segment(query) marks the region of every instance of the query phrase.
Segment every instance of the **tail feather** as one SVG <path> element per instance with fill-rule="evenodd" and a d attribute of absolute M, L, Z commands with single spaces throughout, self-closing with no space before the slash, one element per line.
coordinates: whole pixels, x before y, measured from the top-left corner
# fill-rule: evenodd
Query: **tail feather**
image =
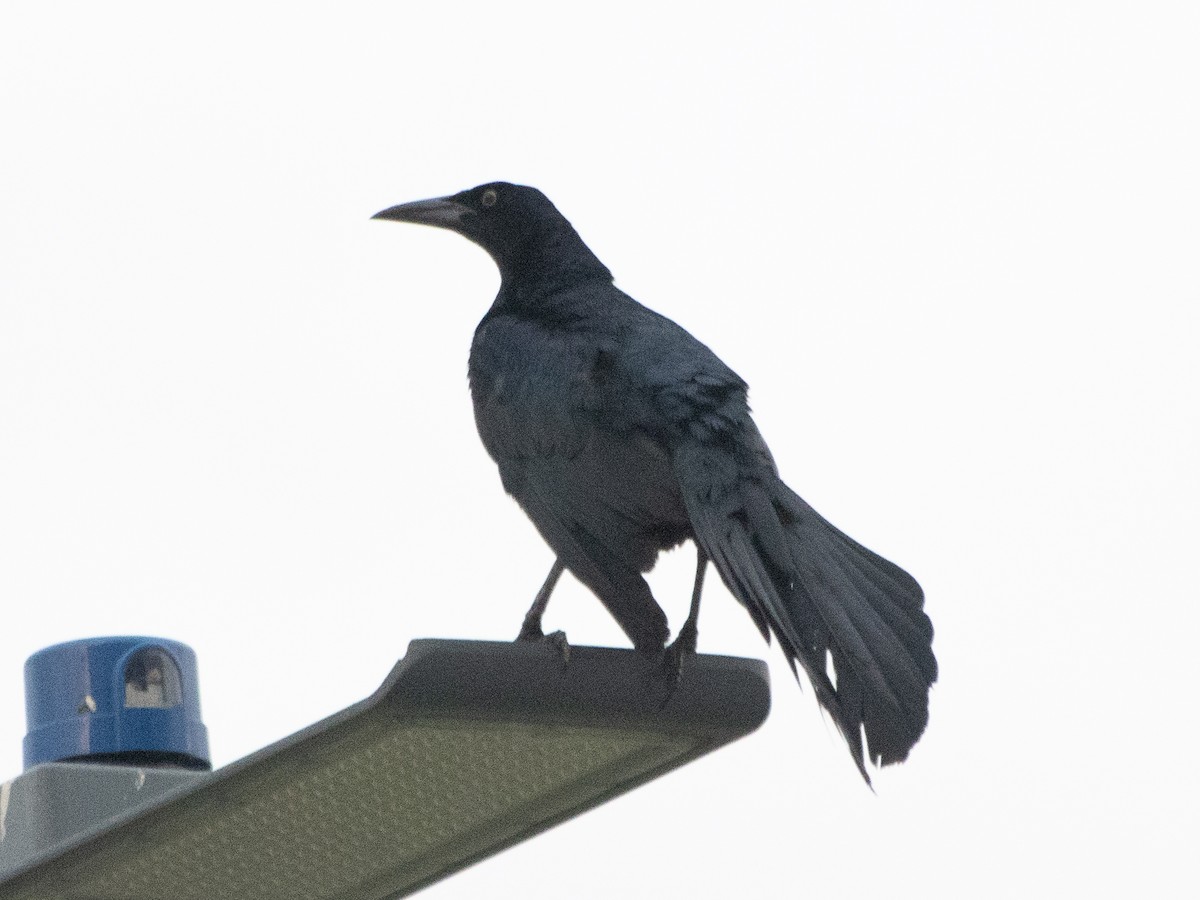
<path fill-rule="evenodd" d="M 841 568 L 847 590 L 837 588 L 813 591 L 812 596 L 823 616 L 830 624 L 834 641 L 841 652 L 833 654 L 840 689 L 844 682 L 859 687 L 857 709 L 852 717 L 863 722 L 871 759 L 884 764 L 903 760 L 924 730 L 928 717 L 928 689 L 936 673 L 923 664 L 923 656 L 933 659 L 926 642 L 916 644 L 905 639 L 881 614 L 881 609 L 891 605 L 889 597 L 876 589 L 861 586 Z M 850 569 L 859 575 L 863 570 Z"/>
<path fill-rule="evenodd" d="M 846 705 L 824 668 L 824 648 L 829 642 L 809 629 L 807 641 L 789 615 L 773 581 L 765 571 L 747 530 L 742 526 L 722 530 L 718 515 L 712 509 L 698 509 L 691 515 L 698 540 L 714 564 L 726 585 L 756 619 L 765 620 L 778 640 L 793 671 L 799 666 L 804 670 L 819 703 L 828 711 L 849 746 L 851 755 L 863 778 L 871 783 L 864 764 L 858 719 L 852 714 L 855 707 Z"/>
<path fill-rule="evenodd" d="M 865 780 L 870 781 L 864 762 L 864 734 L 867 755 L 877 766 L 904 760 L 928 722 L 928 692 L 938 673 L 931 646 L 933 629 L 923 610 L 923 591 L 907 572 L 844 535 L 779 480 L 771 465 L 743 466 L 730 478 L 728 450 L 694 445 L 676 453 L 676 469 L 697 542 L 714 563 L 725 584 L 750 613 L 763 632 L 770 627 L 793 668 L 803 667 L 820 703 L 832 716 Z M 836 684 L 826 672 L 827 654 L 832 661 Z"/>

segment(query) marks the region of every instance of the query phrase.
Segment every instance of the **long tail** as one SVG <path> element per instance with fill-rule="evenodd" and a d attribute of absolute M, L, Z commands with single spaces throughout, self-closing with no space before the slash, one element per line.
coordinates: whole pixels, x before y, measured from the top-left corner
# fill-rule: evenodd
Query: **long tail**
<path fill-rule="evenodd" d="M 902 569 L 851 539 L 827 521 L 779 479 L 763 444 L 752 460 L 730 448 L 691 444 L 676 452 L 675 465 L 697 542 L 714 563 L 725 584 L 750 613 L 767 640 L 774 633 L 795 672 L 797 662 L 805 670 L 819 701 L 836 723 L 862 776 L 871 783 L 864 761 L 863 734 L 868 756 L 875 765 L 904 761 L 928 724 L 928 692 L 938 673 L 932 646 L 933 627 L 923 608 L 923 593 L 918 583 Z M 836 681 L 827 674 L 827 654 L 831 657 Z"/>

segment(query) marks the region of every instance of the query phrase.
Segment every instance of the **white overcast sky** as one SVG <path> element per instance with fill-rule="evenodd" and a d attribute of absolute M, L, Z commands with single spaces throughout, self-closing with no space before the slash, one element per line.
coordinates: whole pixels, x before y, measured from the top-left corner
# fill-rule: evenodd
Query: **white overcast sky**
<path fill-rule="evenodd" d="M 908 763 L 879 774 L 877 797 L 863 788 L 836 733 L 715 578 L 701 620 L 701 650 L 771 659 L 775 709 L 755 736 L 428 890 L 426 897 L 1183 897 L 1195 890 L 1197 688 L 1200 383 L 1200 7 L 1193 3 L 951 3 L 530 4 L 3 4 L 0 11 L 0 781 L 21 770 L 23 659 L 49 643 L 96 635 L 146 632 L 195 647 L 214 761 L 221 766 L 371 693 L 413 637 L 510 638 L 552 558 L 501 485 L 475 434 L 464 373 L 469 340 L 499 281 L 486 254 L 449 232 L 368 220 L 380 208 L 501 178 L 542 187 L 634 296 L 685 325 L 750 382 L 756 415 L 790 485 L 853 536 L 909 568 L 925 585 L 941 668 L 929 730 Z M 625 644 L 591 595 L 564 582 L 547 617 L 578 643 Z M 667 556 L 650 580 L 677 626 L 687 609 L 691 548 Z"/>

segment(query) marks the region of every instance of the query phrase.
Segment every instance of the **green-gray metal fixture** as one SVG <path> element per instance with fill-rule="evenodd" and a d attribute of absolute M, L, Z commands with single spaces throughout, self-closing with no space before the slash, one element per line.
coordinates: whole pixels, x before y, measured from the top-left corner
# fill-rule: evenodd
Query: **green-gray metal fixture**
<path fill-rule="evenodd" d="M 404 896 L 757 729 L 769 711 L 768 669 L 762 661 L 704 655 L 689 657 L 677 686 L 662 674 L 656 658 L 624 650 L 572 646 L 568 659 L 555 644 L 418 640 L 373 696 L 225 768 L 163 787 L 147 802 L 99 822 L 83 819 L 73 835 L 45 828 L 55 782 L 38 766 L 4 787 L 7 831 L 54 835 L 58 843 L 37 849 L 7 871 L 0 865 L 0 900 L 209 900 L 221 896 L 247 900 L 378 900 Z M 77 787 L 86 791 L 89 766 L 74 764 L 62 777 L 82 779 Z M 113 790 L 110 766 L 91 770 Z"/>

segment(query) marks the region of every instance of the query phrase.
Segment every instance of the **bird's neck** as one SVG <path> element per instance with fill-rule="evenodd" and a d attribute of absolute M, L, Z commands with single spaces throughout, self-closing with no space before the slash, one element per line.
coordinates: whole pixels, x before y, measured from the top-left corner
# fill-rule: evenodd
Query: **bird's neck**
<path fill-rule="evenodd" d="M 498 304 L 515 308 L 535 307 L 542 301 L 577 284 L 598 279 L 611 283 L 613 275 L 586 245 L 570 225 L 545 234 L 531 235 L 531 239 L 510 248 L 503 258 L 495 259 L 501 273 L 501 287 L 497 300 Z"/>

